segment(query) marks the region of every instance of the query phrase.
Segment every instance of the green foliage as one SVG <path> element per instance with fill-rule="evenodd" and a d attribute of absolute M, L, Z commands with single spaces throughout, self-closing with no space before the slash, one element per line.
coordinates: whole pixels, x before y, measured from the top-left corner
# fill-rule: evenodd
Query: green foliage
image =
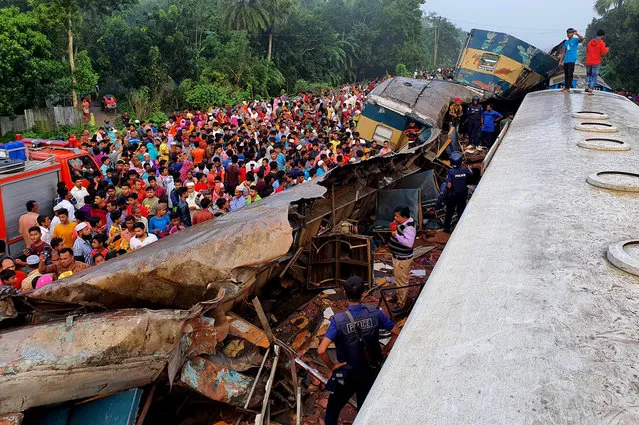
<path fill-rule="evenodd" d="M 160 112 L 156 111 L 150 116 L 149 120 L 150 120 L 157 124 L 164 123 L 168 121 L 168 117 L 164 112 Z"/>
<path fill-rule="evenodd" d="M 395 70 L 395 75 L 398 76 L 407 77 L 409 74 L 408 70 L 405 64 L 400 63 L 396 65 Z"/>
<path fill-rule="evenodd" d="M 154 111 L 179 109 L 188 103 L 210 106 L 211 101 L 266 97 L 295 89 L 318 91 L 328 86 L 379 77 L 396 69 L 397 64 L 404 64 L 407 72 L 433 65 L 432 54 L 435 18 L 439 26 L 439 66 L 454 65 L 464 34 L 444 19 L 432 16 L 423 18 L 421 8 L 425 0 L 72 0 L 23 0 L 12 2 L 21 8 L 2 9 L 7 23 L 0 27 L 0 53 L 7 52 L 0 67 L 0 76 L 6 76 L 0 84 L 0 112 L 18 111 L 25 106 L 36 106 L 48 102 L 69 104 L 72 83 L 68 55 L 70 29 L 74 41 L 76 89 L 80 96 L 92 93 L 96 78 L 103 92 L 114 93 L 133 115 L 147 120 Z M 33 31 L 29 37 L 21 37 L 28 31 Z"/>
<path fill-rule="evenodd" d="M 128 96 L 128 100 L 134 116 L 139 119 L 147 119 L 151 116 L 153 112 L 160 109 L 160 98 L 151 98 L 151 90 L 147 86 L 143 86 L 138 89 L 131 91 Z"/>
<path fill-rule="evenodd" d="M 53 59 L 51 43 L 45 35 L 39 31 L 38 19 L 31 13 L 23 13 L 17 8 L 0 9 L 0 67 L 0 115 L 12 115 L 31 105 L 43 105 L 47 93 L 51 88 L 63 68 L 62 63 Z"/>
<path fill-rule="evenodd" d="M 206 110 L 215 105 L 222 105 L 235 104 L 248 99 L 248 93 L 244 92 L 234 91 L 227 87 L 216 86 L 211 84 L 200 84 L 194 86 L 185 93 L 185 98 L 188 105 L 201 110 Z"/>
<path fill-rule="evenodd" d="M 594 8 L 597 13 L 602 16 L 611 9 L 620 7 L 624 4 L 624 0 L 596 0 Z"/>
<path fill-rule="evenodd" d="M 69 125 L 61 126 L 57 131 L 32 129 L 23 131 L 15 132 L 10 132 L 0 138 L 0 143 L 4 143 L 15 140 L 15 137 L 17 133 L 21 134 L 23 138 L 55 140 L 60 137 L 65 139 L 68 139 L 71 134 L 75 134 L 78 138 L 82 134 L 84 130 L 88 130 L 93 133 L 98 130 L 98 126 L 92 126 L 88 123 L 82 123 L 75 126 L 67 126 Z"/>
<path fill-rule="evenodd" d="M 428 60 L 426 65 L 432 68 L 455 66 L 460 52 L 466 39 L 466 34 L 445 18 L 432 13 L 423 19 L 424 31 L 423 36 L 423 43 L 428 52 L 427 56 Z M 437 63 L 434 62 L 434 42 L 437 28 L 439 45 L 437 59 Z"/>

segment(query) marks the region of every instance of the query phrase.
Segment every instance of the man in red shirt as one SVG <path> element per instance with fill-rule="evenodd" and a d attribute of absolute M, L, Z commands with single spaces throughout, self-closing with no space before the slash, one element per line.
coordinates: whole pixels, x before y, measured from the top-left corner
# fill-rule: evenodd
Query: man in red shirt
<path fill-rule="evenodd" d="M 212 201 L 208 198 L 203 198 L 200 203 L 202 209 L 194 213 L 192 219 L 192 225 L 196 225 L 214 219 L 214 215 L 212 213 L 209 209 Z"/>
<path fill-rule="evenodd" d="M 602 55 L 606 55 L 610 52 L 604 41 L 605 33 L 603 30 L 598 30 L 596 37 L 587 44 L 586 55 L 586 67 L 587 71 L 586 80 L 587 88 L 584 90 L 589 94 L 593 94 L 593 90 L 597 83 L 600 67 L 602 60 Z"/>

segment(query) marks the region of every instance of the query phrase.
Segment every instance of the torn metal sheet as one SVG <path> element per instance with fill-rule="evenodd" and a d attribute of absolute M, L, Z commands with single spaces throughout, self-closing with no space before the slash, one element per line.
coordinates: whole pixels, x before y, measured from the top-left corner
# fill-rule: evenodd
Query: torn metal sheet
<path fill-rule="evenodd" d="M 239 407 L 243 407 L 245 403 L 255 378 L 238 372 L 216 364 L 202 357 L 197 357 L 188 361 L 183 368 L 180 377 L 180 383 L 197 391 L 207 397 L 213 400 L 230 404 Z"/>
<path fill-rule="evenodd" d="M 10 298 L 6 298 L 4 299 L 0 299 L 0 321 L 8 319 L 17 318 L 17 312 L 13 300 Z"/>
<path fill-rule="evenodd" d="M 240 317 L 232 313 L 228 313 L 227 318 L 229 325 L 229 333 L 230 335 L 242 338 L 256 346 L 264 348 L 268 348 L 270 344 L 266 335 L 263 331 L 251 323 Z"/>
<path fill-rule="evenodd" d="M 65 321 L 24 327 L 0 333 L 0 413 L 18 412 L 36 406 L 45 405 L 102 394 L 108 394 L 131 388 L 143 386 L 155 381 L 171 359 L 179 366 L 184 362 L 179 360 L 181 353 L 199 353 L 203 347 L 215 348 L 214 324 L 209 320 L 198 317 L 202 308 L 196 308 L 190 311 L 164 310 L 160 311 L 140 310 L 126 310 L 75 317 L 71 316 Z M 198 345 L 197 349 L 188 348 L 188 343 Z M 198 337 L 204 341 L 199 347 Z"/>
<path fill-rule="evenodd" d="M 96 304 L 112 307 L 128 307 L 138 305 L 142 302 L 185 308 L 189 308 L 195 304 L 216 294 L 219 288 L 227 289 L 227 299 L 233 299 L 249 289 L 243 283 L 250 282 L 260 267 L 286 255 L 293 241 L 292 230 L 288 220 L 289 204 L 300 199 L 321 197 L 327 191 L 324 187 L 314 184 L 300 185 L 300 190 L 290 190 L 223 217 L 187 229 L 139 250 L 109 261 L 88 270 L 32 292 L 27 297 L 77 304 Z"/>

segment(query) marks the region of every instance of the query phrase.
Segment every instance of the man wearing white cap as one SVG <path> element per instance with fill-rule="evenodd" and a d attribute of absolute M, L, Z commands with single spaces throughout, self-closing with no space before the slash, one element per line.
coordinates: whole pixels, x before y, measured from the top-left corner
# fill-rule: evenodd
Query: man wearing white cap
<path fill-rule="evenodd" d="M 197 202 L 197 198 L 199 193 L 195 190 L 195 183 L 188 181 L 186 185 L 188 196 L 185 200 L 188 206 L 191 218 L 193 218 L 193 214 L 199 210 L 200 208 Z"/>
<path fill-rule="evenodd" d="M 81 222 L 74 227 L 78 236 L 75 241 L 73 247 L 73 253 L 75 260 L 84 262 L 89 265 L 93 265 L 92 251 L 91 240 L 91 229 L 86 222 Z"/>
<path fill-rule="evenodd" d="M 35 288 L 35 283 L 40 276 L 43 274 L 39 272 L 38 267 L 40 259 L 38 255 L 31 255 L 26 258 L 27 265 L 31 271 L 23 280 L 21 284 L 21 291 L 31 290 Z"/>

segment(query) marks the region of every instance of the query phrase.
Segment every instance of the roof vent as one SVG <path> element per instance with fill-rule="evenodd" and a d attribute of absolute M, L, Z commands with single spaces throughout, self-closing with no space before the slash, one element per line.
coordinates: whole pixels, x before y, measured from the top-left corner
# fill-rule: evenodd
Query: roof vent
<path fill-rule="evenodd" d="M 610 119 L 608 115 L 602 112 L 594 111 L 578 111 L 580 112 L 573 113 L 572 116 L 574 118 L 590 120 L 605 120 Z"/>
<path fill-rule="evenodd" d="M 603 151 L 627 151 L 631 149 L 630 145 L 625 142 L 619 140 L 606 138 L 590 138 L 580 141 L 577 145 L 582 148 L 587 149 Z"/>
<path fill-rule="evenodd" d="M 612 170 L 610 171 L 604 171 L 592 174 L 587 177 L 587 182 L 594 186 L 609 190 L 625 192 L 639 192 L 639 174 L 633 172 L 623 171 L 616 171 Z"/>
<path fill-rule="evenodd" d="M 607 253 L 607 257 L 610 262 L 611 263 L 618 268 L 628 273 L 639 276 L 639 239 L 629 240 L 614 243 L 609 245 Z"/>

